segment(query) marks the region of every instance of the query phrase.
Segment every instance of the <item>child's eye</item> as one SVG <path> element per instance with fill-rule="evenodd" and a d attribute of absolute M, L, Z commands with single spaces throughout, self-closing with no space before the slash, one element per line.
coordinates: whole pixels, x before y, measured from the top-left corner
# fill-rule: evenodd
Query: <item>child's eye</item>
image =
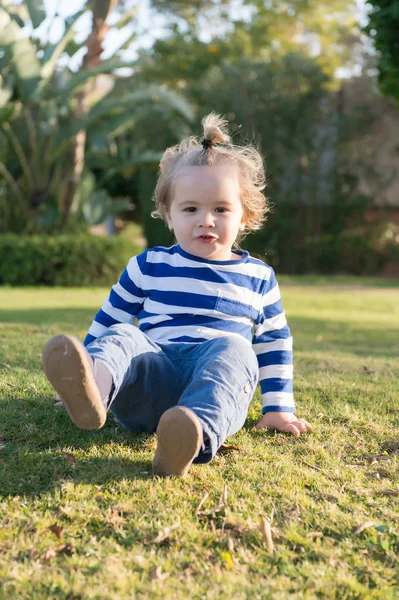
<path fill-rule="evenodd" d="M 184 208 L 184 212 L 195 213 L 197 209 L 195 208 L 197 207 L 191 206 Z"/>
<path fill-rule="evenodd" d="M 218 207 L 214 210 L 218 213 L 223 213 L 227 211 L 227 208 L 225 207 Z"/>

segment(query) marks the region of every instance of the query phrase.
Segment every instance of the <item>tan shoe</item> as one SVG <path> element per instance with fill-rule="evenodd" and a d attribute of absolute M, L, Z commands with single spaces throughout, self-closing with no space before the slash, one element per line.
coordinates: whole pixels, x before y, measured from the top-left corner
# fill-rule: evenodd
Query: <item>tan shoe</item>
<path fill-rule="evenodd" d="M 199 420 L 193 411 L 183 406 L 175 406 L 165 412 L 160 419 L 156 432 L 158 440 L 157 448 L 153 462 L 153 471 L 154 475 L 163 476 L 172 476 L 170 475 L 182 476 L 186 475 L 194 459 L 198 454 L 201 447 L 203 436 L 202 428 Z"/>
<path fill-rule="evenodd" d="M 43 369 L 48 379 L 59 395 L 72 421 L 81 429 L 93 430 L 101 428 L 106 420 L 106 410 L 104 406 L 96 383 L 93 374 L 90 357 L 82 343 L 75 337 L 68 335 L 57 335 L 50 339 L 43 348 L 42 357 Z"/>

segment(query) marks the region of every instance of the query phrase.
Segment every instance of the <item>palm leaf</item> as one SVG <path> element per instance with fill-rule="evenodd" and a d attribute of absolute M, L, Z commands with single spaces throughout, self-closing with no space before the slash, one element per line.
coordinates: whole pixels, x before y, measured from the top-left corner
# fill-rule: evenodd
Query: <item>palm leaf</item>
<path fill-rule="evenodd" d="M 3 79 L 1 75 L 0 74 L 0 110 L 7 106 L 12 96 L 13 92 L 11 88 L 1 84 L 4 82 L 2 81 Z"/>
<path fill-rule="evenodd" d="M 25 0 L 25 4 L 26 4 L 33 27 L 35 29 L 40 26 L 42 22 L 46 17 L 46 13 L 44 9 L 44 5 L 43 0 Z"/>
<path fill-rule="evenodd" d="M 101 74 L 110 73 L 117 69 L 129 67 L 136 63 L 130 63 L 119 60 L 110 59 L 105 61 L 99 66 L 92 69 L 83 70 L 71 77 L 67 85 L 65 90 L 65 94 L 69 95 L 73 89 L 85 83 L 89 79 L 96 76 Z"/>
<path fill-rule="evenodd" d="M 32 97 L 40 79 L 40 63 L 36 55 L 36 49 L 34 45 L 30 40 L 23 38 L 21 29 L 4 8 L 0 7 L 0 45 L 3 49 L 6 60 L 16 78 L 16 86 L 22 99 L 28 99 Z"/>
<path fill-rule="evenodd" d="M 114 50 L 114 54 L 115 54 L 120 51 L 123 50 L 127 49 L 135 38 L 136 38 L 137 34 L 136 32 L 133 32 L 126 40 L 121 42 L 120 46 L 116 47 Z"/>
<path fill-rule="evenodd" d="M 108 95 L 109 100 L 100 102 L 94 106 L 88 114 L 86 118 L 89 124 L 109 113 L 114 110 L 122 109 L 127 106 L 135 106 L 145 102 L 149 104 L 162 104 L 175 111 L 190 123 L 194 121 L 195 115 L 190 103 L 185 100 L 182 96 L 162 86 L 149 86 L 148 88 L 127 94 L 122 98 L 118 98 L 112 97 L 112 93 Z M 80 130 L 82 124 L 77 124 Z"/>
<path fill-rule="evenodd" d="M 133 7 L 126 11 L 121 17 L 113 26 L 114 27 L 119 30 L 123 28 L 124 27 L 135 18 L 139 10 L 139 6 L 133 6 Z"/>
<path fill-rule="evenodd" d="M 24 203 L 24 196 L 19 188 L 17 183 L 5 164 L 0 160 L 0 174 L 7 183 L 14 194 L 19 200 L 22 206 Z"/>
<path fill-rule="evenodd" d="M 74 20 L 66 25 L 66 30 L 62 38 L 53 49 L 51 55 L 42 67 L 41 72 L 42 80 L 40 87 L 41 88 L 49 81 L 53 75 L 57 66 L 57 62 L 62 54 L 73 39 L 76 34 L 76 32 L 73 26 L 86 11 L 82 10 L 76 14 Z M 80 44 L 81 47 L 84 44 Z"/>

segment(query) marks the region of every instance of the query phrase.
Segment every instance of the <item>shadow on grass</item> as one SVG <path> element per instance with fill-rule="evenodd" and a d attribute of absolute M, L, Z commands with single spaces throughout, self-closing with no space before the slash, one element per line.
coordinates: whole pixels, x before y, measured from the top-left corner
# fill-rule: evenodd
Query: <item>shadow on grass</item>
<path fill-rule="evenodd" d="M 151 434 L 129 432 L 118 425 L 110 413 L 104 427 L 97 431 L 83 431 L 76 428 L 67 415 L 66 411 L 44 400 L 15 399 L 3 401 L 3 433 L 0 440 L 4 446 L 1 452 L 1 469 L 0 498 L 11 495 L 26 496 L 36 496 L 58 489 L 66 482 L 105 485 L 116 481 L 127 480 L 148 479 L 152 478 L 152 464 L 153 438 Z M 251 430 L 260 418 L 249 416 L 243 428 Z M 143 459 L 142 452 L 151 452 L 151 458 Z M 262 432 L 268 437 L 274 437 L 274 431 Z M 117 456 L 126 451 L 132 456 Z"/>
<path fill-rule="evenodd" d="M 138 457 L 117 456 L 124 450 L 140 453 L 147 450 L 153 439 L 149 434 L 129 432 L 118 426 L 110 416 L 104 428 L 93 432 L 80 430 L 75 427 L 63 409 L 46 403 L 21 399 L 2 402 L 3 426 L 1 460 L 1 471 L 0 496 L 15 495 L 39 495 L 59 487 L 63 482 L 86 483 L 102 485 L 124 479 L 146 479 L 152 476 L 151 461 Z"/>

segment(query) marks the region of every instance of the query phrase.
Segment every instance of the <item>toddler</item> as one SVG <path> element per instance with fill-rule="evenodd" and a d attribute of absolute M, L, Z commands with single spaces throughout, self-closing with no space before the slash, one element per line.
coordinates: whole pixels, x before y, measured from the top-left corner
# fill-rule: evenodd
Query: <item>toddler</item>
<path fill-rule="evenodd" d="M 92 323 L 84 343 L 69 335 L 57 335 L 49 340 L 43 350 L 43 365 L 47 378 L 57 391 L 74 423 L 82 429 L 97 429 L 103 427 L 108 408 L 122 426 L 133 431 L 157 432 L 157 448 L 153 462 L 153 473 L 159 476 L 186 475 L 192 463 L 209 463 L 226 438 L 241 429 L 247 417 L 248 407 L 259 381 L 263 400 L 262 417 L 257 426 L 291 433 L 297 436 L 312 428 L 306 420 L 296 418 L 292 388 L 292 340 L 281 303 L 279 288 L 272 268 L 237 247 L 237 243 L 246 233 L 260 228 L 267 209 L 267 201 L 263 195 L 265 178 L 261 155 L 253 146 L 233 146 L 227 133 L 225 120 L 214 112 L 203 119 L 204 134 L 202 141 L 192 137 L 166 150 L 160 164 L 160 172 L 155 191 L 156 215 L 162 217 L 178 242 L 171 247 L 154 247 L 132 258 Z"/>

